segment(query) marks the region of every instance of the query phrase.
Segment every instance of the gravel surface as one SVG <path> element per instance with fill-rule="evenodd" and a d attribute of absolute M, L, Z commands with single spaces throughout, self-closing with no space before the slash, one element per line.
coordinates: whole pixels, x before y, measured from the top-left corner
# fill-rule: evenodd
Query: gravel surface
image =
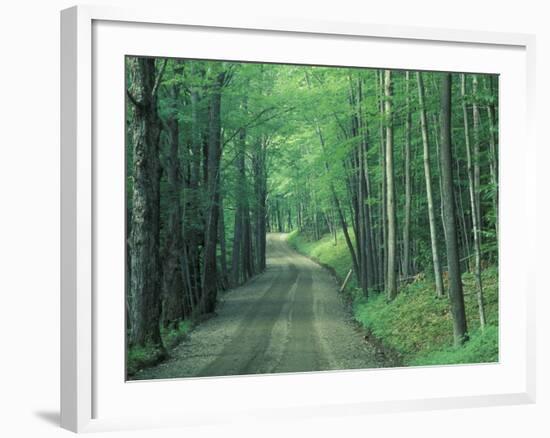
<path fill-rule="evenodd" d="M 286 242 L 284 234 L 269 234 L 267 241 L 267 270 L 243 286 L 229 291 L 222 295 L 217 311 L 217 316 L 203 322 L 190 333 L 189 337 L 171 351 L 169 360 L 154 367 L 142 370 L 135 375 L 133 379 L 149 379 L 312 371 L 372 368 L 384 366 L 373 346 L 365 342 L 363 334 L 356 326 L 338 293 L 338 286 L 333 276 L 326 270 L 314 262 L 290 248 Z"/>

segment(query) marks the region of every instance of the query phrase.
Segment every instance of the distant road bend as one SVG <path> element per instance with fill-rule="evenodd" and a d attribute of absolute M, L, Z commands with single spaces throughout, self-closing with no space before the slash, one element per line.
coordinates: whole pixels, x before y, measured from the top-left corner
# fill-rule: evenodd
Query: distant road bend
<path fill-rule="evenodd" d="M 267 236 L 267 270 L 244 285 L 224 294 L 217 310 L 217 316 L 206 321 L 194 329 L 187 339 L 170 352 L 170 359 L 160 365 L 139 371 L 133 379 L 147 379 L 212 376 L 370 368 L 382 366 L 377 360 L 373 347 L 365 342 L 362 335 L 356 329 L 337 292 L 338 286 L 329 272 L 314 262 L 290 248 L 286 241 L 286 235 L 272 233 Z"/>

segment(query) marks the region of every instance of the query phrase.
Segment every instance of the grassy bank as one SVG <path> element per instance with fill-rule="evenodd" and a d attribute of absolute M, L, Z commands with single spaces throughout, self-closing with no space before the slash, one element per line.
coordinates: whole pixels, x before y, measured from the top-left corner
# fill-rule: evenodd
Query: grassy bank
<path fill-rule="evenodd" d="M 421 278 L 400 288 L 399 294 L 395 300 L 388 303 L 384 294 L 374 294 L 367 300 L 358 288 L 354 276 L 350 280 L 346 289 L 353 301 L 354 317 L 388 349 L 398 353 L 405 365 L 432 365 L 441 364 L 494 362 L 498 360 L 498 272 L 496 267 L 489 267 L 483 273 L 483 279 L 487 326 L 483 332 L 480 331 L 474 279 L 472 274 L 467 273 L 463 275 L 464 292 L 470 339 L 465 345 L 459 348 L 453 348 L 452 321 L 447 298 L 439 299 L 435 297 L 435 286 L 430 278 Z M 287 240 L 296 250 L 331 268 L 341 281 L 347 275 L 352 263 L 343 235 L 339 234 L 336 245 L 332 236 L 328 235 L 318 241 L 310 241 L 303 235 L 293 231 Z"/>
<path fill-rule="evenodd" d="M 186 320 L 180 322 L 177 327 L 165 328 L 161 329 L 161 337 L 166 350 L 164 350 L 154 347 L 133 347 L 128 349 L 127 356 L 127 374 L 130 378 L 140 369 L 152 366 L 167 358 L 167 352 L 165 351 L 174 347 L 183 340 L 191 329 L 193 325 L 191 321 Z"/>

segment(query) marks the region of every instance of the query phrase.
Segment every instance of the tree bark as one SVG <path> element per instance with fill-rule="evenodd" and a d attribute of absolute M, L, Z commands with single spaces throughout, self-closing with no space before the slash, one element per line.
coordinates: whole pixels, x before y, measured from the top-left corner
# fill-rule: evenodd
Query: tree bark
<path fill-rule="evenodd" d="M 410 89 L 409 85 L 410 81 L 410 72 L 407 70 L 405 79 L 406 81 L 406 109 L 405 132 L 405 213 L 403 232 L 403 264 L 402 271 L 405 278 L 409 277 L 410 269 L 410 264 L 409 260 L 410 254 L 410 234 L 411 212 L 411 120 L 410 95 Z"/>
<path fill-rule="evenodd" d="M 168 211 L 166 226 L 163 262 L 163 324 L 166 326 L 175 324 L 185 316 L 183 302 L 185 296 L 181 268 L 188 261 L 182 259 L 183 240 L 182 231 L 182 210 L 180 201 L 181 179 L 181 173 L 179 163 L 179 121 L 174 117 L 170 117 L 166 122 L 168 133 L 168 149 L 164 165 L 164 172 L 167 184 L 166 192 Z M 179 93 L 176 87 L 172 87 L 172 97 L 175 103 Z"/>
<path fill-rule="evenodd" d="M 452 78 L 450 73 L 444 73 L 441 79 L 441 148 L 440 154 L 443 184 L 443 196 L 445 208 L 445 219 L 447 227 L 447 256 L 449 279 L 449 293 L 453 323 L 453 329 L 455 345 L 462 345 L 468 337 L 459 256 L 458 241 L 457 237 L 454 195 L 452 143 L 451 128 L 452 118 L 451 120 Z"/>
<path fill-rule="evenodd" d="M 221 140 L 221 94 L 225 73 L 221 72 L 216 77 L 212 86 L 210 100 L 207 169 L 207 184 L 208 202 L 203 265 L 201 308 L 204 313 L 210 313 L 214 311 L 217 298 L 217 268 L 216 255 L 218 228 L 220 195 L 219 191 Z"/>
<path fill-rule="evenodd" d="M 421 128 L 423 147 L 423 156 L 424 170 L 428 208 L 428 214 L 430 231 L 432 258 L 437 296 L 442 297 L 444 293 L 439 252 L 437 241 L 437 234 L 431 178 L 431 171 L 429 147 L 429 132 L 427 124 L 427 120 L 425 107 L 424 88 L 422 73 L 417 72 L 417 78 L 419 98 L 419 104 Z"/>
<path fill-rule="evenodd" d="M 132 225 L 129 241 L 131 266 L 129 312 L 130 327 L 129 342 L 130 346 L 142 346 L 149 345 L 162 348 L 159 325 L 161 307 L 160 294 L 161 288 L 159 247 L 160 243 L 160 171 L 159 152 L 160 126 L 155 89 L 157 77 L 154 58 L 129 58 L 128 64 L 132 87 L 128 91 L 132 103 L 133 119 L 130 129 L 132 137 L 133 153 L 133 166 Z"/>
<path fill-rule="evenodd" d="M 381 248 L 380 265 L 381 277 L 383 280 L 383 288 L 386 289 L 387 279 L 388 242 L 387 233 L 387 187 L 386 164 L 386 142 L 384 132 L 385 127 L 384 116 L 384 75 L 382 70 L 378 70 L 379 82 L 379 96 L 380 122 L 379 126 L 380 148 L 380 166 L 382 171 L 381 186 L 381 195 L 382 201 L 380 205 L 381 209 L 380 216 L 381 240 Z"/>
<path fill-rule="evenodd" d="M 465 98 L 466 93 L 465 89 L 466 85 L 465 80 L 465 75 L 461 74 L 461 89 L 464 124 L 465 145 L 467 158 L 469 189 L 471 212 L 473 227 L 475 263 L 476 292 L 478 304 L 478 309 L 481 329 L 485 328 L 485 313 L 483 293 L 483 287 L 481 273 L 481 261 L 480 236 L 480 230 L 478 220 L 477 206 L 475 193 L 474 172 L 471 154 L 471 149 L 469 137 L 468 114 Z"/>
<path fill-rule="evenodd" d="M 386 124 L 386 146 L 385 150 L 386 156 L 385 166 L 386 170 L 386 178 L 387 182 L 386 187 L 387 212 L 388 226 L 388 246 L 387 277 L 386 292 L 389 300 L 393 300 L 397 294 L 396 267 L 396 216 L 394 195 L 395 191 L 394 184 L 393 143 L 392 103 L 392 93 L 391 70 L 385 70 L 384 83 L 384 90 L 385 100 L 384 104 Z"/>

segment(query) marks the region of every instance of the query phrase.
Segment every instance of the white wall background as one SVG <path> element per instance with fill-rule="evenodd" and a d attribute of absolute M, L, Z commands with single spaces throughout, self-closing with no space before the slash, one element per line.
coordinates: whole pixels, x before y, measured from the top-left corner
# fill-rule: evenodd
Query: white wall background
<path fill-rule="evenodd" d="M 8 437 L 33 437 L 68 436 L 69 432 L 58 429 L 59 378 L 59 10 L 74 4 L 70 0 L 27 0 L 18 2 L 3 2 L 0 14 L 0 384 L 0 435 Z M 539 204 L 537 213 L 540 226 L 538 253 L 531 256 L 539 271 L 538 294 L 538 400 L 537 405 L 338 418 L 315 419 L 274 424 L 237 424 L 222 428 L 208 427 L 191 429 L 110 433 L 111 437 L 128 436 L 240 436 L 356 436 L 445 437 L 550 436 L 549 324 L 546 316 L 550 301 L 546 288 L 549 234 L 543 227 L 550 219 L 544 196 L 549 186 L 548 133 L 543 128 L 548 124 L 549 114 L 544 104 L 550 97 L 550 27 L 544 1 L 503 2 L 496 0 L 384 0 L 340 0 L 323 3 L 319 1 L 277 0 L 270 2 L 239 0 L 224 1 L 115 0 L 94 2 L 100 4 L 171 7 L 207 12 L 216 10 L 229 16 L 242 14 L 350 21 L 533 33 L 537 34 L 537 101 Z"/>

